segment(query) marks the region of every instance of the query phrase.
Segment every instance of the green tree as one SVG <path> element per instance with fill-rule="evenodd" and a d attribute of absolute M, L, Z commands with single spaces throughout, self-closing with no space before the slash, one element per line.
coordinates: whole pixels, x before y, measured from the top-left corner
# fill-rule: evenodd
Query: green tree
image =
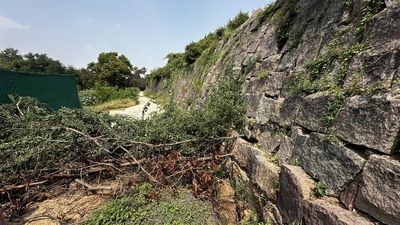
<path fill-rule="evenodd" d="M 60 61 L 49 58 L 46 54 L 37 54 L 29 53 L 25 55 L 24 54 L 24 59 L 21 64 L 19 71 L 26 72 L 52 73 L 61 74 L 65 73 L 66 69 L 66 68 Z"/>
<path fill-rule="evenodd" d="M 132 80 L 136 78 L 140 78 L 141 71 L 146 72 L 144 68 L 140 69 L 136 67 L 133 67 L 131 63 L 127 57 L 123 55 L 120 55 L 116 52 L 111 52 L 107 53 L 101 53 L 98 57 L 98 62 L 93 62 L 88 65 L 88 70 L 92 72 L 95 76 L 97 81 L 104 85 L 111 86 L 126 87 L 132 85 Z"/>
<path fill-rule="evenodd" d="M 27 72 L 50 73 L 56 73 L 61 74 L 66 73 L 66 68 L 60 61 L 50 58 L 45 54 L 29 53 L 23 56 L 19 54 L 18 50 L 12 48 L 8 48 L 0 52 L 0 68 L 13 71 L 20 72 Z"/>
<path fill-rule="evenodd" d="M 14 71 L 19 70 L 20 65 L 23 60 L 23 57 L 19 54 L 18 50 L 12 48 L 8 48 L 0 52 L 0 68 Z"/>

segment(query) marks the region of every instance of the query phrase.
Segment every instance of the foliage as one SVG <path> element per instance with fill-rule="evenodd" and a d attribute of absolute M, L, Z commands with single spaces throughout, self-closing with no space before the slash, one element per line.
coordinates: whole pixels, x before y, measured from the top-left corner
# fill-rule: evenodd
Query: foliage
<path fill-rule="evenodd" d="M 209 66 L 213 63 L 215 63 L 217 59 L 224 56 L 215 51 L 221 41 L 226 42 L 237 30 L 242 24 L 248 20 L 249 16 L 247 13 L 240 12 L 236 17 L 229 21 L 226 26 L 217 28 L 215 32 L 207 34 L 204 38 L 196 42 L 192 42 L 185 47 L 185 53 L 171 53 L 167 56 L 168 62 L 166 66 L 154 70 L 146 77 L 147 81 L 147 84 L 151 84 L 152 82 L 156 82 L 163 78 L 168 79 L 172 78 L 174 74 L 181 74 L 192 70 L 195 63 L 201 66 Z"/>
<path fill-rule="evenodd" d="M 131 63 L 127 57 L 123 55 L 120 55 L 116 52 L 110 52 L 108 53 L 101 53 L 98 57 L 97 62 L 93 62 L 88 65 L 88 70 L 94 74 L 96 78 L 96 81 L 100 82 L 103 85 L 111 86 L 126 87 L 133 86 L 134 80 L 140 80 L 142 75 L 146 72 L 146 68 L 141 68 L 133 67 Z"/>
<path fill-rule="evenodd" d="M 218 138 L 223 137 L 234 127 L 238 127 L 243 122 L 244 106 L 239 87 L 242 81 L 233 77 L 224 81 L 213 93 L 202 106 L 193 106 L 186 110 L 179 109 L 172 103 L 167 106 L 164 112 L 144 120 L 131 120 L 118 117 L 112 117 L 107 114 L 83 110 L 62 109 L 58 111 L 54 111 L 30 98 L 15 98 L 13 104 L 0 105 L 0 157 L 0 178 L 3 182 L 0 186 L 5 185 L 11 182 L 18 183 L 24 179 L 38 175 L 41 170 L 48 168 L 57 168 L 63 165 L 67 168 L 71 165 L 67 162 L 84 166 L 91 161 L 99 161 L 107 157 L 121 157 L 125 152 L 119 151 L 119 146 L 123 146 L 133 155 L 137 157 L 149 156 L 155 153 L 166 154 L 173 150 L 178 151 L 185 155 L 197 154 L 201 155 L 211 151 L 219 144 Z M 178 145 L 164 145 L 162 144 L 188 141 Z M 99 137 L 96 141 L 88 137 Z M 134 144 L 138 142 L 150 145 Z M 81 134 L 72 131 L 79 130 Z"/>
<path fill-rule="evenodd" d="M 123 98 L 125 99 L 120 99 L 112 100 L 99 104 L 89 108 L 100 111 L 107 111 L 115 109 L 121 109 L 130 107 L 135 105 L 139 103 L 138 102 L 129 98 Z"/>
<path fill-rule="evenodd" d="M 257 18 L 258 26 L 262 25 L 270 16 L 276 9 L 277 4 L 276 3 L 272 3 L 270 4 L 257 14 Z"/>
<path fill-rule="evenodd" d="M 273 17 L 272 19 L 276 24 L 277 27 L 276 36 L 278 44 L 278 48 L 281 49 L 283 48 L 289 38 L 289 30 L 296 15 L 296 12 L 294 7 L 296 3 L 294 0 L 288 0 L 283 2 L 284 5 L 282 7 Z"/>
<path fill-rule="evenodd" d="M 155 190 L 148 184 L 144 184 L 135 188 L 127 195 L 111 201 L 104 207 L 93 214 L 85 224 L 90 225 L 101 224 L 105 225 L 110 224 L 154 224 L 185 225 L 206 223 L 212 216 L 211 212 L 212 210 L 211 204 L 197 200 L 188 193 L 184 192 L 175 195 L 168 190 L 161 190 L 161 193 L 157 193 L 157 199 L 152 199 L 151 196 L 155 194 Z"/>
<path fill-rule="evenodd" d="M 249 17 L 248 13 L 240 12 L 233 18 L 233 19 L 228 22 L 227 27 L 228 29 L 232 30 L 236 30 L 238 28 L 249 19 Z"/>
<path fill-rule="evenodd" d="M 252 58 L 246 63 L 242 64 L 241 72 L 246 75 L 247 74 L 251 72 L 256 66 L 257 63 L 260 62 L 261 57 L 259 56 L 261 55 L 257 55 Z"/>
<path fill-rule="evenodd" d="M 304 71 L 294 78 L 292 86 L 295 93 L 302 92 L 310 94 L 320 91 L 328 91 L 335 93 L 342 92 L 347 95 L 351 94 L 355 91 L 349 90 L 353 88 L 351 87 L 347 90 L 342 90 L 342 86 L 348 72 L 348 67 L 352 58 L 366 48 L 362 43 L 356 43 L 346 48 L 338 48 L 338 39 L 333 39 L 329 45 L 328 50 L 323 56 L 316 57 L 308 62 L 304 67 Z M 329 73 L 335 61 L 338 71 L 333 78 Z"/>
<path fill-rule="evenodd" d="M 374 15 L 386 7 L 385 2 L 384 0 L 363 0 L 362 3 L 362 17 L 360 21 L 359 25 L 357 29 L 357 33 L 360 38 L 361 40 L 366 27 L 369 22 Z"/>
<path fill-rule="evenodd" d="M 326 194 L 326 186 L 320 181 L 318 181 L 315 186 L 314 191 L 314 195 L 318 198 L 324 197 Z"/>
<path fill-rule="evenodd" d="M 138 101 L 139 94 L 140 90 L 137 88 L 120 88 L 103 86 L 99 84 L 95 84 L 94 88 L 81 91 L 79 91 L 79 95 L 81 102 L 84 106 L 90 106 L 95 105 L 109 101 L 121 99 L 130 99 L 136 102 Z"/>
<path fill-rule="evenodd" d="M 262 71 L 258 71 L 256 74 L 257 77 L 260 78 L 266 78 L 270 76 L 270 74 L 268 70 L 260 70 Z"/>
<path fill-rule="evenodd" d="M 87 69 L 82 69 L 74 71 L 70 70 L 71 71 L 70 74 L 75 74 L 76 79 L 79 90 L 83 90 L 88 89 L 94 87 L 94 86 L 96 82 L 96 78 L 94 74 L 90 71 Z"/>
<path fill-rule="evenodd" d="M 20 55 L 18 50 L 10 48 L 0 51 L 0 68 L 17 72 L 33 72 L 42 73 L 59 74 L 63 74 L 67 73 L 67 68 L 63 65 L 57 60 L 50 59 L 46 54 L 39 54 L 29 53 L 25 55 Z"/>
<path fill-rule="evenodd" d="M 193 42 L 186 46 L 184 56 L 185 54 L 185 62 L 186 62 L 188 66 L 196 62 L 197 58 L 206 50 L 210 48 L 215 49 L 217 42 L 218 44 L 218 39 L 216 35 L 214 34 L 209 34 L 204 37 L 204 38 L 197 42 Z"/>

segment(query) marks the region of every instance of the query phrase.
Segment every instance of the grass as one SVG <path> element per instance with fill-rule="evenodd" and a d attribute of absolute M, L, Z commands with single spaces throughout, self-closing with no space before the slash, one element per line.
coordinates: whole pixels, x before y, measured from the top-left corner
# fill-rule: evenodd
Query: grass
<path fill-rule="evenodd" d="M 315 185 L 314 189 L 314 193 L 315 197 L 320 198 L 324 197 L 325 195 L 326 197 L 326 186 L 320 181 L 318 181 Z"/>
<path fill-rule="evenodd" d="M 128 98 L 124 98 L 126 99 L 121 99 L 113 100 L 103 103 L 102 103 L 98 105 L 86 107 L 92 109 L 99 111 L 107 111 L 117 109 L 127 108 L 138 104 L 139 103 L 135 100 Z"/>
<path fill-rule="evenodd" d="M 258 26 L 261 26 L 272 14 L 276 9 L 276 3 L 272 3 L 266 7 L 260 12 L 257 15 Z"/>
<path fill-rule="evenodd" d="M 177 193 L 167 189 L 157 190 L 152 187 L 148 184 L 144 184 L 134 189 L 131 193 L 111 201 L 91 216 L 85 224 L 90 225 L 101 224 L 105 225 L 118 224 L 148 224 L 159 225 L 163 224 L 172 225 L 184 225 L 207 224 L 207 221 L 212 219 L 212 207 L 211 203 L 202 201 L 196 199 L 187 191 L 181 190 Z"/>

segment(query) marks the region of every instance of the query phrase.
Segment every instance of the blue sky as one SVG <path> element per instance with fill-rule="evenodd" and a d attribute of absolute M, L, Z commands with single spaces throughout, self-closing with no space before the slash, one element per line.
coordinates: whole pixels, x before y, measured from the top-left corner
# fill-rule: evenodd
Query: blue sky
<path fill-rule="evenodd" d="M 192 41 L 196 41 L 219 26 L 223 25 L 240 11 L 250 12 L 269 3 L 269 0 L 0 0 L 0 50 L 10 47 L 18 49 L 23 53 L 32 52 L 46 53 L 51 57 L 59 60 L 65 64 L 80 67 L 84 67 L 90 62 L 95 60 L 100 52 L 115 51 L 126 55 L 135 66 L 144 66 L 150 69 L 166 64 L 164 58 L 168 53 L 183 51 L 185 45 Z"/>

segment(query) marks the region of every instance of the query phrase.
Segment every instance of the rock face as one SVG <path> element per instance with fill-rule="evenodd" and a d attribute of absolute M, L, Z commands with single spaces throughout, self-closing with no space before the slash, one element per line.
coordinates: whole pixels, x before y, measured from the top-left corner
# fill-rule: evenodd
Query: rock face
<path fill-rule="evenodd" d="M 337 136 L 351 143 L 367 147 L 388 154 L 398 152 L 398 148 L 400 124 L 400 100 L 389 94 L 381 94 L 383 95 L 367 96 L 355 96 L 350 98 L 338 116 L 334 127 L 334 131 Z"/>
<path fill-rule="evenodd" d="M 333 225 L 372 225 L 375 224 L 350 211 L 344 209 L 340 207 L 322 200 L 316 200 L 308 203 L 306 211 L 306 215 L 304 216 L 305 220 L 305 224 L 320 225 L 324 225 L 328 224 Z"/>
<path fill-rule="evenodd" d="M 283 223 L 291 223 L 303 221 L 302 220 L 304 214 L 304 210 L 306 207 L 306 200 L 309 200 L 311 197 L 311 191 L 314 187 L 314 182 L 300 167 L 285 165 L 283 165 L 281 169 L 280 180 L 280 191 L 278 195 L 277 204 L 281 213 L 283 219 Z"/>
<path fill-rule="evenodd" d="M 217 209 L 216 211 L 218 214 L 220 221 L 227 224 L 234 224 L 238 222 L 236 207 L 235 192 L 227 180 L 222 180 L 217 183 L 217 188 L 216 186 L 217 192 Z"/>
<path fill-rule="evenodd" d="M 255 184 L 263 191 L 265 192 L 267 198 L 275 202 L 276 200 L 276 192 L 279 186 L 279 172 L 280 170 L 278 166 L 273 163 L 269 162 L 266 158 L 261 156 L 257 156 L 256 159 L 253 169 L 252 174 L 251 172 L 253 183 Z"/>
<path fill-rule="evenodd" d="M 351 210 L 355 209 L 363 211 L 367 216 L 385 224 L 399 224 L 400 194 L 398 160 L 392 158 L 400 153 L 400 0 L 362 0 L 340 1 L 300 0 L 277 0 L 273 5 L 256 11 L 246 22 L 234 31 L 232 35 L 220 40 L 217 47 L 206 52 L 210 56 L 208 61 L 203 57 L 188 68 L 179 70 L 172 77 L 154 80 L 150 88 L 159 94 L 171 93 L 175 100 L 182 102 L 186 99 L 194 99 L 199 103 L 205 100 L 216 86 L 233 74 L 242 76 L 244 81 L 241 91 L 247 103 L 244 134 L 247 139 L 238 139 L 232 147 L 233 165 L 230 180 L 238 184 L 241 176 L 247 193 L 252 197 L 251 201 L 258 217 L 265 215 L 280 223 L 279 214 L 282 218 L 282 223 L 303 222 L 307 224 L 371 224 Z M 326 194 L 330 197 L 338 197 L 348 210 L 324 200 L 315 200 L 310 196 L 315 182 L 321 182 L 326 188 Z M 239 217 L 249 217 L 249 213 L 240 204 Z M 275 183 L 279 176 L 279 186 Z M 235 193 L 244 191 L 235 189 Z"/>
<path fill-rule="evenodd" d="M 356 208 L 365 212 L 383 222 L 391 225 L 400 224 L 400 161 L 389 157 L 383 156 L 373 155 L 367 163 L 362 174 L 362 179 L 359 192 L 358 193 L 355 204 Z"/>
<path fill-rule="evenodd" d="M 319 132 L 325 132 L 327 129 L 323 118 L 329 114 L 329 106 L 330 102 L 334 100 L 335 97 L 325 92 L 319 92 L 321 93 L 316 93 L 305 97 L 299 110 L 297 120 L 298 125 L 306 128 L 309 130 Z"/>
<path fill-rule="evenodd" d="M 360 172 L 363 167 L 365 160 L 359 155 L 347 148 L 338 144 L 329 141 L 325 135 L 314 133 L 313 134 L 299 136 L 298 141 L 295 141 L 293 156 L 299 163 L 306 172 L 310 174 L 313 178 L 321 181 L 326 187 L 327 193 L 331 195 L 337 195 L 344 189 L 346 184 L 350 182 Z"/>

